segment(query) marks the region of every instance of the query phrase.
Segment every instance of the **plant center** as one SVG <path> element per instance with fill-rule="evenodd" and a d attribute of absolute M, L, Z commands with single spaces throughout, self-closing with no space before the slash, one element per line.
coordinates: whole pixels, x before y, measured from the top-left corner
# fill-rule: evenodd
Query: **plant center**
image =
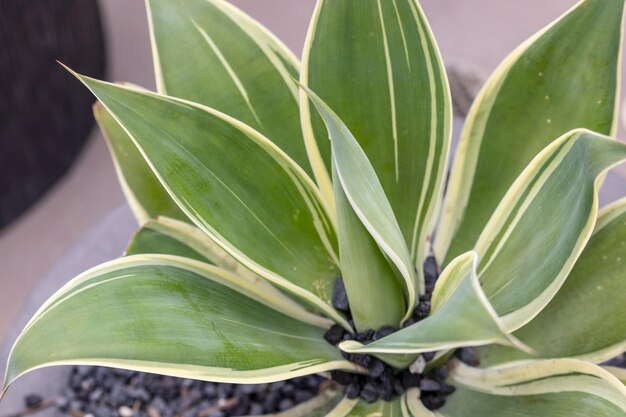
<path fill-rule="evenodd" d="M 409 368 L 400 370 L 369 354 L 356 354 L 341 352 L 346 359 L 367 369 L 367 374 L 359 374 L 341 371 L 331 371 L 331 379 L 344 386 L 345 394 L 349 399 L 360 398 L 367 402 L 373 402 L 379 400 L 389 401 L 412 388 L 419 388 L 420 398 L 425 407 L 431 410 L 441 408 L 445 403 L 446 397 L 456 390 L 445 383 L 448 373 L 448 359 L 454 354 L 461 360 L 475 365 L 472 349 L 460 349 L 455 352 L 443 353 L 436 358 L 437 352 L 416 353 Z M 411 317 L 402 326 L 409 326 L 428 317 L 431 309 L 431 299 L 435 284 L 439 274 L 439 269 L 434 257 L 428 257 L 424 263 L 425 293 L 420 297 Z M 346 340 L 355 340 L 363 344 L 367 344 L 387 336 L 397 331 L 393 326 L 386 326 L 357 333 L 350 333 L 338 325 L 333 325 L 324 335 L 327 342 L 335 346 Z M 334 307 L 345 313 L 349 321 L 354 327 L 346 291 L 342 279 L 338 278 L 335 283 L 332 300 Z"/>

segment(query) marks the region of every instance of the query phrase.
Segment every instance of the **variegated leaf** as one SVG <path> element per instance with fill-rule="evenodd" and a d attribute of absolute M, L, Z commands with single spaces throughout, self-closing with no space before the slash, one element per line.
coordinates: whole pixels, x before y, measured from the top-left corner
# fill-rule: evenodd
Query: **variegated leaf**
<path fill-rule="evenodd" d="M 473 248 L 481 232 L 509 187 L 535 155 L 556 138 L 574 128 L 586 128 L 605 134 L 614 134 L 616 126 L 619 63 L 624 0 L 583 0 L 562 17 L 524 43 L 505 59 L 489 80 L 477 98 L 468 116 L 461 138 L 451 175 L 442 216 L 438 229 L 434 249 L 438 259 L 444 264 L 459 254 Z"/>
<path fill-rule="evenodd" d="M 85 272 L 66 285 L 46 302 L 22 331 L 11 352 L 4 387 L 26 372 L 44 366 L 67 364 L 84 364 L 108 366 L 218 382 L 269 382 L 337 368 L 356 369 L 355 365 L 343 359 L 337 350 L 322 338 L 324 330 L 301 322 L 282 312 L 271 296 L 228 271 L 193 260 L 167 255 L 136 255 L 107 263 Z"/>
<path fill-rule="evenodd" d="M 605 366 L 602 368 L 611 374 L 624 384 L 626 385 L 626 369 L 617 367 L 607 366 Z"/>
<path fill-rule="evenodd" d="M 333 179 L 340 233 L 341 265 L 349 298 L 355 305 L 359 321 L 357 325 L 360 329 L 377 328 L 384 324 L 398 326 L 401 320 L 410 316 L 419 286 L 410 255 L 392 209 L 373 168 L 357 141 L 336 114 L 313 92 L 303 87 L 324 120 L 332 146 Z M 399 272 L 402 278 L 398 280 L 382 253 L 386 255 Z M 402 289 L 406 303 L 402 302 Z"/>
<path fill-rule="evenodd" d="M 330 305 L 333 284 L 338 274 L 334 225 L 314 184 L 290 158 L 263 136 L 246 125 L 218 111 L 190 102 L 108 83 L 77 75 L 92 91 L 125 129 L 174 201 L 197 226 L 234 258 L 256 273 L 313 305 L 349 329 L 347 322 Z"/>
<path fill-rule="evenodd" d="M 457 368 L 451 375 L 451 383 L 456 386 L 456 391 L 448 397 L 444 407 L 437 411 L 437 415 L 447 417 L 466 417 L 491 416 L 497 410 L 497 417 L 622 417 L 626 412 L 626 387 L 609 373 L 590 363 L 568 359 L 531 362 L 518 366 L 511 366 L 485 370 L 475 369 L 459 364 Z"/>
<path fill-rule="evenodd" d="M 605 171 L 626 158 L 626 145 L 610 138 L 585 130 L 580 129 L 568 133 L 553 142 L 535 157 L 510 188 L 480 236 L 475 250 L 478 254 L 478 276 L 485 294 L 501 318 L 507 331 L 517 330 L 535 317 L 551 300 L 562 285 L 591 236 L 597 217 L 598 198 L 597 194 L 599 183 Z"/>
<path fill-rule="evenodd" d="M 495 312 L 482 291 L 476 275 L 477 256 L 473 251 L 458 257 L 443 271 L 433 295 L 431 316 L 383 338 L 366 345 L 353 341 L 342 342 L 339 346 L 342 350 L 353 353 L 374 354 L 386 360 L 385 354 L 407 354 L 450 349 L 463 346 L 476 346 L 494 343 L 522 347 L 515 339 L 508 336 Z"/>
<path fill-rule="evenodd" d="M 234 273 L 254 287 L 271 297 L 275 305 L 280 305 L 282 312 L 298 320 L 324 328 L 328 328 L 334 323 L 330 320 L 312 313 L 277 289 L 265 280 L 246 268 L 213 241 L 201 230 L 187 223 L 164 217 L 160 217 L 145 224 L 132 238 L 126 252 L 127 256 L 139 254 L 160 254 L 180 256 L 215 265 L 226 270 Z"/>
<path fill-rule="evenodd" d="M 372 403 L 368 403 L 363 400 L 358 399 L 351 399 L 345 398 L 332 410 L 324 417 L 411 417 L 402 410 L 402 397 L 398 397 L 391 401 L 385 401 L 379 400 Z"/>
<path fill-rule="evenodd" d="M 343 389 L 328 389 L 323 392 L 313 399 L 282 412 L 265 415 L 263 417 L 327 417 L 329 412 L 334 409 L 337 405 L 344 398 Z"/>
<path fill-rule="evenodd" d="M 534 349 L 533 356 L 544 358 L 577 357 L 596 362 L 602 362 L 626 351 L 626 301 L 626 270 L 624 266 L 626 262 L 626 199 L 623 199 L 600 211 L 595 229 L 592 236 L 561 289 L 536 318 L 516 332 L 515 336 Z M 486 365 L 529 359 L 529 355 L 498 346 L 484 347 L 480 352 L 481 362 Z"/>
<path fill-rule="evenodd" d="M 155 70 L 159 92 L 199 103 L 223 112 L 238 119 L 260 132 L 275 143 L 305 170 L 311 174 L 300 124 L 297 90 L 290 77 L 298 77 L 298 61 L 285 45 L 257 22 L 224 0 L 147 0 L 148 5 Z"/>
<path fill-rule="evenodd" d="M 95 118 L 108 144 L 120 184 L 129 205 L 135 217 L 140 225 L 157 216 L 163 215 L 188 222 L 187 216 L 178 207 L 165 190 L 129 136 L 101 103 L 96 103 L 93 108 Z"/>
<path fill-rule="evenodd" d="M 415 265 L 421 267 L 426 248 L 426 239 L 430 232 L 444 183 L 451 127 L 451 111 L 448 82 L 438 50 L 424 14 L 415 0 L 318 0 L 303 53 L 303 66 L 300 77 L 301 83 L 317 93 L 338 115 L 359 142 L 372 164 L 392 207 Z M 303 94 L 301 98 L 302 124 L 312 161 L 325 161 L 313 165 L 318 184 L 330 197 L 333 189 L 327 185 L 331 163 L 330 145 L 321 139 L 327 136 L 323 124 Z"/>

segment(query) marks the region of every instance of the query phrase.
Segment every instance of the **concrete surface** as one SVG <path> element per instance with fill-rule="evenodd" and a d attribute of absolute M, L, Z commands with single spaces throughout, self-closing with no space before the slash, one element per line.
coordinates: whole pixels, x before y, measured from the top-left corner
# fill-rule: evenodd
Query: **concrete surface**
<path fill-rule="evenodd" d="M 70 173 L 33 208 L 0 234 L 0 341 L 12 339 L 8 331 L 28 298 L 28 294 L 53 263 L 87 228 L 123 202 L 104 141 L 95 131 L 79 160 Z M 446 63 L 460 63 L 485 75 L 489 74 L 511 49 L 573 5 L 574 0 L 423 0 L 422 4 L 429 18 Z M 148 33 L 143 0 L 101 0 L 101 8 L 106 28 L 109 50 L 109 79 L 116 81 L 129 81 L 150 88 L 154 88 Z M 232 0 L 238 5 L 270 28 L 299 55 L 315 0 Z M 615 176 L 609 182 L 617 187 L 624 182 Z M 69 279 L 70 275 L 58 278 L 60 283 Z M 118 252 L 124 247 L 121 240 Z M 620 136 L 625 137 L 623 127 Z"/>

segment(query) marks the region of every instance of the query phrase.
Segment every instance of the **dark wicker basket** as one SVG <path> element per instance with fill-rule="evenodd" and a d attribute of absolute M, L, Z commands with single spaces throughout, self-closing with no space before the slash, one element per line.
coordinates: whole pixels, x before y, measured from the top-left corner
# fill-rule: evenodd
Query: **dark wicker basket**
<path fill-rule="evenodd" d="M 95 0 L 0 0 L 0 228 L 7 224 L 34 203 L 66 172 L 84 144 L 93 125 L 91 105 L 94 100 L 88 91 L 56 62 L 56 59 L 83 73 L 102 78 L 105 70 L 105 54 L 104 41 L 98 8 Z"/>

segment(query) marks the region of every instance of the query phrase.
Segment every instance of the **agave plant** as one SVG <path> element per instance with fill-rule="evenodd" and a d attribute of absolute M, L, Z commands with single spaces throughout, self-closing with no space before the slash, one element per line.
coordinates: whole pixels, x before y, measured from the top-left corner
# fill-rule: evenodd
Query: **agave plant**
<path fill-rule="evenodd" d="M 446 71 L 424 14 L 415 0 L 318 0 L 301 63 L 260 24 L 222 0 L 147 0 L 158 93 L 75 75 L 96 95 L 95 115 L 109 143 L 123 190 L 140 225 L 124 257 L 93 268 L 70 281 L 43 305 L 19 336 L 10 355 L 4 388 L 26 371 L 61 363 L 102 365 L 219 382 L 261 384 L 320 372 L 344 385 L 283 416 L 435 416 L 458 417 L 509 416 L 625 416 L 626 410 L 625 370 L 598 365 L 626 351 L 626 198 L 598 211 L 598 189 L 607 170 L 626 158 L 626 145 L 614 139 L 624 0 L 585 0 L 515 50 L 490 77 L 468 115 L 444 197 L 452 118 Z M 477 360 L 470 364 L 459 353 L 472 346 Z M 443 269 L 437 280 L 433 262 Z"/>

